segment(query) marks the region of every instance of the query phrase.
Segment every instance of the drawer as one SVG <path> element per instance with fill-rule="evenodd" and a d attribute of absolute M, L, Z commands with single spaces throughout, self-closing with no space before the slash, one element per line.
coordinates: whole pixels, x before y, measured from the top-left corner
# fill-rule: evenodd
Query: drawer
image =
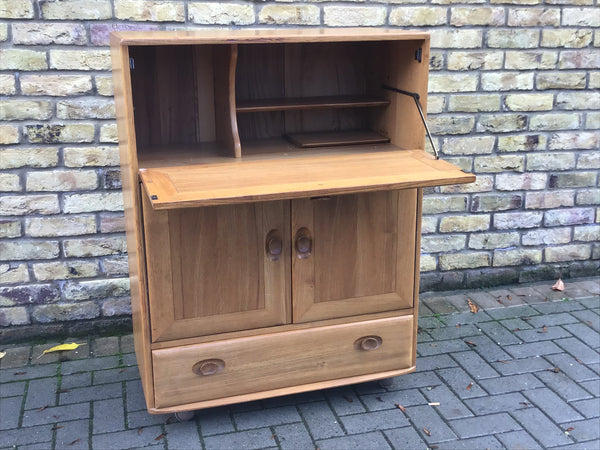
<path fill-rule="evenodd" d="M 161 408 L 312 383 L 380 372 L 407 369 L 414 365 L 414 330 L 413 315 L 300 330 L 164 349 L 153 350 L 153 363 L 156 407 Z"/>

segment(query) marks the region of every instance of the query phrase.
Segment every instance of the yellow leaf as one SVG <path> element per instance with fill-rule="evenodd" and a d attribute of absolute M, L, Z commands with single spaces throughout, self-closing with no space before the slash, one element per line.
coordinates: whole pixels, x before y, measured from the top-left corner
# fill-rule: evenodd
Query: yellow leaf
<path fill-rule="evenodd" d="M 60 351 L 69 351 L 77 349 L 80 345 L 85 345 L 85 343 L 80 344 L 76 343 L 67 343 L 69 344 L 64 344 L 53 347 L 49 349 L 44 350 L 40 357 L 48 353 Z"/>
<path fill-rule="evenodd" d="M 0 359 L 2 359 L 6 354 L 6 352 L 0 352 Z"/>
<path fill-rule="evenodd" d="M 469 299 L 467 299 L 468 305 L 470 309 L 471 313 L 477 313 L 479 309 L 479 307 Z"/>

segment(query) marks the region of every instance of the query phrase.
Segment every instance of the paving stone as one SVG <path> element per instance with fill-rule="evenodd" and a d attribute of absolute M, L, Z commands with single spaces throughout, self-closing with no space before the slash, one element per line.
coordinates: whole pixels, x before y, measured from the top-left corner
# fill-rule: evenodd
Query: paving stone
<path fill-rule="evenodd" d="M 547 355 L 545 358 L 556 367 L 574 381 L 579 382 L 598 378 L 598 375 L 584 364 L 578 361 L 571 355 L 564 353 L 563 354 Z"/>
<path fill-rule="evenodd" d="M 96 357 L 103 356 L 115 355 L 120 353 L 119 344 L 119 339 L 118 335 L 113 337 L 108 337 L 98 338 L 90 342 L 90 347 L 91 355 Z"/>
<path fill-rule="evenodd" d="M 321 390 L 317 391 L 312 391 L 278 397 L 270 398 L 261 400 L 262 408 L 272 408 L 284 406 L 288 406 L 295 405 L 301 403 L 305 403 L 317 401 L 321 401 L 325 400 L 325 394 L 323 393 L 327 390 Z"/>
<path fill-rule="evenodd" d="M 377 393 L 381 393 L 386 392 L 386 388 L 382 387 L 381 383 L 377 380 L 378 381 L 367 382 L 354 385 L 353 384 L 353 388 L 357 395 L 362 396 L 360 395 L 365 395 Z M 393 386 L 395 381 L 403 377 L 393 377 L 389 379 Z"/>
<path fill-rule="evenodd" d="M 537 377 L 547 386 L 568 402 L 589 398 L 592 395 L 572 380 L 562 373 L 555 373 L 551 371 L 544 371 L 536 374 Z"/>
<path fill-rule="evenodd" d="M 324 450 L 338 450 L 342 449 L 347 450 L 380 450 L 391 449 L 391 448 L 380 431 L 352 436 L 348 436 L 337 438 L 316 441 L 317 448 Z"/>
<path fill-rule="evenodd" d="M 47 443 L 47 449 L 50 445 L 50 441 L 52 440 L 52 425 L 43 425 L 39 426 L 36 426 L 5 430 L 0 433 L 0 447 L 9 447 L 14 448 L 14 446 L 22 446 L 37 443 Z"/>
<path fill-rule="evenodd" d="M 407 409 L 406 413 L 416 429 L 421 430 L 424 428 L 428 429 L 432 436 L 425 434 L 421 437 L 429 444 L 456 440 L 457 436 L 440 417 L 437 413 L 431 414 L 436 410 L 432 410 L 431 406 L 415 406 Z"/>
<path fill-rule="evenodd" d="M 137 365 L 137 361 L 136 356 L 134 353 L 130 353 L 122 356 L 122 365 L 125 366 L 133 366 Z"/>
<path fill-rule="evenodd" d="M 301 421 L 301 418 L 296 408 L 292 406 L 286 406 L 284 407 L 274 408 L 251 412 L 234 414 L 234 420 L 238 429 L 242 430 L 283 424 L 297 422 Z"/>
<path fill-rule="evenodd" d="M 438 406 L 431 406 L 447 420 L 473 416 L 473 415 L 465 405 L 450 389 L 443 385 L 429 391 L 423 388 L 422 392 L 429 402 L 437 402 L 441 404 Z"/>
<path fill-rule="evenodd" d="M 142 386 L 140 380 L 135 380 L 126 382 L 126 407 L 127 411 L 146 410 L 146 404 Z"/>
<path fill-rule="evenodd" d="M 440 450 L 459 450 L 463 449 L 467 450 L 476 449 L 504 449 L 503 445 L 493 436 L 486 436 L 484 437 L 480 437 L 467 439 L 463 439 L 455 441 L 441 443 L 436 447 Z"/>
<path fill-rule="evenodd" d="M 95 385 L 118 382 L 130 380 L 135 379 L 139 379 L 140 377 L 139 371 L 137 367 L 123 367 L 125 368 L 120 368 L 96 371 L 94 372 L 93 383 Z"/>
<path fill-rule="evenodd" d="M 344 433 L 331 409 L 326 402 L 318 402 L 301 405 L 299 405 L 298 408 L 314 440 L 324 439 L 332 437 L 344 435 Z"/>
<path fill-rule="evenodd" d="M 365 395 L 361 397 L 362 402 L 365 404 L 369 411 L 375 411 L 396 408 L 395 404 L 397 404 L 407 407 L 417 405 L 422 405 L 427 403 L 427 401 L 423 395 L 416 389 L 408 389 L 406 390 L 394 391 L 386 393 Z"/>
<path fill-rule="evenodd" d="M 79 387 L 90 386 L 91 384 L 92 372 L 84 372 L 82 373 L 78 373 L 76 374 L 63 376 L 61 379 L 61 387 L 60 385 L 61 390 L 74 388 Z"/>
<path fill-rule="evenodd" d="M 468 373 L 477 379 L 481 379 L 497 377 L 499 376 L 498 372 L 489 364 L 475 352 L 470 351 L 468 352 L 453 353 L 452 356 Z"/>
<path fill-rule="evenodd" d="M 495 395 L 472 399 L 464 400 L 467 405 L 477 416 L 495 413 L 506 412 L 510 412 L 527 407 L 527 399 L 520 393 L 509 393 L 505 394 Z"/>
<path fill-rule="evenodd" d="M 450 353 L 452 352 L 463 351 L 468 349 L 468 345 L 461 339 L 456 339 L 452 340 L 446 340 L 438 342 L 421 343 L 417 343 L 417 351 L 419 356 L 425 356 Z"/>
<path fill-rule="evenodd" d="M 594 349 L 600 348 L 600 334 L 587 325 L 582 323 L 575 324 L 564 325 L 564 328 L 587 345 Z"/>
<path fill-rule="evenodd" d="M 437 385 L 441 384 L 441 380 L 432 370 L 431 372 L 411 373 L 394 378 L 393 383 L 388 389 L 389 391 L 398 390 L 402 390 L 414 388 L 418 388 Z"/>
<path fill-rule="evenodd" d="M 29 427 L 37 425 L 59 423 L 65 421 L 89 418 L 90 416 L 90 408 L 88 403 L 77 403 L 77 404 L 62 406 L 51 407 L 43 409 L 25 411 L 23 415 L 22 427 Z"/>
<path fill-rule="evenodd" d="M 497 289 L 499 290 L 486 291 L 497 300 L 500 300 L 505 306 L 509 308 L 524 305 L 527 303 L 521 296 L 515 294 L 512 290 L 506 289 Z"/>
<path fill-rule="evenodd" d="M 515 358 L 526 358 L 553 354 L 562 353 L 562 349 L 553 342 L 544 341 L 542 342 L 537 342 L 506 346 L 502 348 Z"/>
<path fill-rule="evenodd" d="M 340 419 L 348 434 L 366 433 L 372 431 L 397 428 L 410 425 L 403 412 L 397 408 L 394 409 L 370 412 L 342 417 Z"/>
<path fill-rule="evenodd" d="M 598 420 L 594 419 L 590 419 L 586 420 L 567 423 L 562 426 L 566 429 L 573 428 L 571 431 L 569 431 L 571 437 L 575 438 L 579 442 L 585 442 L 600 439 L 600 426 L 598 426 Z"/>
<path fill-rule="evenodd" d="M 27 345 L 28 346 L 12 346 L 3 348 L 3 351 L 6 351 L 6 355 L 0 360 L 0 369 L 8 369 L 21 367 L 27 365 L 29 361 L 29 357 L 31 352 L 31 346 Z"/>
<path fill-rule="evenodd" d="M 465 438 L 488 435 L 496 433 L 500 433 L 518 430 L 522 428 L 508 413 L 498 413 L 477 417 L 460 419 L 449 421 L 452 427 L 461 438 Z"/>
<path fill-rule="evenodd" d="M 504 345 L 517 344 L 521 342 L 521 340 L 499 322 L 487 322 L 479 324 L 480 329 L 496 343 L 499 345 Z"/>
<path fill-rule="evenodd" d="M 418 322 L 418 327 L 425 330 L 435 329 L 440 328 L 446 326 L 442 323 L 438 317 L 434 317 L 428 316 L 430 317 L 419 317 Z M 452 316 L 447 316 L 450 317 L 454 317 Z"/>
<path fill-rule="evenodd" d="M 578 311 L 570 312 L 570 315 L 575 317 L 579 321 L 583 322 L 594 330 L 600 333 L 600 316 L 595 312 L 591 310 L 582 310 Z"/>
<path fill-rule="evenodd" d="M 92 438 L 92 448 L 97 449 L 122 449 L 139 448 L 154 445 L 158 445 L 164 449 L 164 443 L 154 440 L 163 433 L 162 428 L 158 426 L 153 426 L 155 427 L 144 428 L 140 434 L 137 430 L 130 430 L 94 435 Z"/>
<path fill-rule="evenodd" d="M 44 364 L 46 365 L 34 366 L 28 366 L 14 369 L 12 368 L 0 370 L 0 384 L 14 381 L 27 380 L 46 377 L 55 376 L 57 372 L 58 366 L 57 364 Z"/>
<path fill-rule="evenodd" d="M 61 373 L 64 375 L 90 371 L 106 369 L 116 367 L 119 365 L 119 356 L 107 356 L 109 357 L 89 358 L 84 360 L 68 361 L 61 364 Z"/>
<path fill-rule="evenodd" d="M 93 433 L 96 434 L 115 431 L 120 431 L 125 429 L 125 422 L 123 402 L 123 398 L 117 398 L 115 399 L 101 400 L 93 402 Z M 129 425 L 132 427 L 137 427 L 134 425 Z"/>
<path fill-rule="evenodd" d="M 390 430 L 385 430 L 384 433 L 395 449 L 420 449 L 427 448 L 428 446 L 418 433 L 411 427 L 406 427 Z"/>
<path fill-rule="evenodd" d="M 509 433 L 496 434 L 496 438 L 507 448 L 512 449 L 525 449 L 532 450 L 543 449 L 527 432 L 523 430 L 518 431 L 508 432 Z"/>
<path fill-rule="evenodd" d="M 486 292 L 480 291 L 472 292 L 467 294 L 467 298 L 471 299 L 474 303 L 480 307 L 480 313 L 482 310 L 487 311 L 490 309 L 496 309 L 504 306 L 498 302 L 495 297 Z"/>
<path fill-rule="evenodd" d="M 338 416 L 355 414 L 367 411 L 352 388 L 347 387 L 329 390 L 326 394 L 327 398 L 331 407 Z"/>
<path fill-rule="evenodd" d="M 575 338 L 567 338 L 563 339 L 555 340 L 556 344 L 557 344 L 574 357 L 579 359 L 587 364 L 599 362 L 600 360 L 600 354 L 579 340 Z"/>
<path fill-rule="evenodd" d="M 513 416 L 528 433 L 545 447 L 555 446 L 563 444 L 569 444 L 574 442 L 566 436 L 563 431 L 542 413 L 539 409 L 533 408 L 526 408 L 512 413 Z"/>
<path fill-rule="evenodd" d="M 474 378 L 461 368 L 450 368 L 446 369 L 442 369 L 438 371 L 439 376 L 454 390 L 461 399 L 484 396 L 486 393 Z"/>
<path fill-rule="evenodd" d="M 490 379 L 480 381 L 481 386 L 492 395 L 502 394 L 503 393 L 514 392 L 537 388 L 543 386 L 541 382 L 532 374 L 527 373 L 525 374 L 513 375 L 500 378 Z"/>
<path fill-rule="evenodd" d="M 516 334 L 525 342 L 542 342 L 544 341 L 570 337 L 571 335 L 568 331 L 563 328 L 558 326 L 550 327 L 537 329 L 525 330 L 517 331 Z"/>
<path fill-rule="evenodd" d="M 524 330 L 535 328 L 530 325 L 530 321 L 529 318 L 514 318 L 512 319 L 504 319 L 500 321 L 500 324 L 508 330 L 513 333 L 517 331 Z"/>
<path fill-rule="evenodd" d="M 577 302 L 569 300 L 570 301 L 557 301 L 538 304 L 534 306 L 535 310 L 542 314 L 558 313 L 563 312 L 569 312 L 584 309 L 584 306 Z"/>
<path fill-rule="evenodd" d="M 247 450 L 269 448 L 276 445 L 271 431 L 267 428 L 258 429 L 245 431 L 208 437 L 204 439 L 205 446 L 207 450 L 216 449 L 232 449 Z"/>
<path fill-rule="evenodd" d="M 57 378 L 42 378 L 29 381 L 26 401 L 25 402 L 25 409 L 40 408 L 46 406 L 56 406 L 57 388 Z"/>
<path fill-rule="evenodd" d="M 114 383 L 112 384 L 107 384 L 98 386 L 75 388 L 60 394 L 60 403 L 61 405 L 73 403 L 100 400 L 121 397 L 122 395 L 122 387 L 121 383 Z"/>
<path fill-rule="evenodd" d="M 120 349 L 121 353 L 125 354 L 128 353 L 133 353 L 135 350 L 134 343 L 134 339 L 132 334 L 128 334 L 130 335 L 125 335 L 120 337 Z"/>
<path fill-rule="evenodd" d="M 457 362 L 447 355 L 441 354 L 442 355 L 426 356 L 421 356 L 417 358 L 416 363 L 416 372 L 421 372 L 434 370 L 443 368 L 454 367 L 458 366 Z"/>
<path fill-rule="evenodd" d="M 73 449 L 78 450 L 89 449 L 90 430 L 89 432 L 89 420 L 74 420 L 76 421 L 65 422 L 61 422 L 62 428 L 59 428 L 56 432 L 56 449 Z"/>
<path fill-rule="evenodd" d="M 579 383 L 583 388 L 587 390 L 594 395 L 598 397 L 600 397 L 600 379 L 596 379 L 594 380 L 586 381 Z"/>
<path fill-rule="evenodd" d="M 494 319 L 499 320 L 510 318 L 521 317 L 527 317 L 537 315 L 540 313 L 531 306 L 527 305 L 522 305 L 520 306 L 514 306 L 486 311 L 490 317 Z"/>
<path fill-rule="evenodd" d="M 166 439 L 168 444 L 168 448 L 173 449 L 193 449 L 202 448 L 198 427 L 195 421 L 191 420 L 192 421 L 177 423 L 177 422 L 169 424 L 165 426 L 166 434 Z"/>
<path fill-rule="evenodd" d="M 572 406 L 587 418 L 600 417 L 600 402 L 598 398 L 592 398 L 590 399 L 582 400 L 571 402 L 570 405 Z"/>
<path fill-rule="evenodd" d="M 578 319 L 571 314 L 567 313 L 558 313 L 554 314 L 547 314 L 536 316 L 530 318 L 529 323 L 535 328 L 540 328 L 544 326 L 544 325 L 549 327 L 552 326 L 563 325 L 578 322 Z"/>
<path fill-rule="evenodd" d="M 274 429 L 282 450 L 294 450 L 316 448 L 309 433 L 303 423 L 295 423 L 293 424 L 276 426 Z"/>
<path fill-rule="evenodd" d="M 5 398 L 18 395 L 20 396 L 24 394 L 25 386 L 26 382 L 15 382 L 11 383 L 4 383 L 0 384 L 0 398 Z"/>
<path fill-rule="evenodd" d="M 196 413 L 196 419 L 199 424 L 202 435 L 205 436 L 227 433 L 235 431 L 235 428 L 231 420 L 228 408 L 222 407 L 217 408 L 213 408 L 205 410 L 201 410 Z"/>
<path fill-rule="evenodd" d="M 492 320 L 492 318 L 485 312 L 481 310 L 475 314 L 470 312 L 466 312 L 449 315 L 444 317 L 443 319 L 447 327 L 454 327 L 457 325 L 461 325 L 461 326 L 469 324 L 480 324 L 480 323 Z"/>
<path fill-rule="evenodd" d="M 518 287 L 511 287 L 508 291 L 512 298 L 518 298 L 527 304 L 531 304 L 540 303 L 544 301 L 545 297 L 537 290 L 532 286 L 522 286 Z"/>
<path fill-rule="evenodd" d="M 571 421 L 580 420 L 585 418 L 565 402 L 557 395 L 548 388 L 542 388 L 523 392 L 525 396 L 555 422 L 560 423 Z"/>
<path fill-rule="evenodd" d="M 0 401 L 0 430 L 5 430 L 18 427 L 20 415 L 23 402 L 23 397 L 18 396 L 16 397 L 2 398 Z"/>
<path fill-rule="evenodd" d="M 151 414 L 144 410 L 140 411 L 131 412 L 127 414 L 127 420 L 128 428 L 136 428 L 148 427 L 154 425 L 159 425 L 167 423 L 168 418 L 172 416 L 172 414 Z"/>
<path fill-rule="evenodd" d="M 493 342 L 489 337 L 485 336 L 478 336 L 468 339 L 477 346 L 470 349 L 476 351 L 482 358 L 488 362 L 494 362 L 500 360 L 506 360 L 511 359 L 509 355 L 504 351 L 502 347 Z"/>
<path fill-rule="evenodd" d="M 450 339 L 463 339 L 468 337 L 480 335 L 481 331 L 473 324 L 467 324 L 459 327 L 455 326 L 449 326 L 437 329 L 431 330 L 430 329 L 429 333 L 435 341 L 445 340 Z"/>

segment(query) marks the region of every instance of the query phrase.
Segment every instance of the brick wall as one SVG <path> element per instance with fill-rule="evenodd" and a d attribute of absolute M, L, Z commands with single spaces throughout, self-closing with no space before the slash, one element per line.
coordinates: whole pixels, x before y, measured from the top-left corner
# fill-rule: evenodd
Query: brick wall
<path fill-rule="evenodd" d="M 372 26 L 418 28 L 432 32 L 429 120 L 443 158 L 479 175 L 475 185 L 430 189 L 424 199 L 422 289 L 473 287 L 552 278 L 562 271 L 563 277 L 598 274 L 600 247 L 598 170 L 600 166 L 600 10 L 597 0 L 470 0 L 314 1 L 260 1 L 0 0 L 0 316 L 0 337 L 61 332 L 126 322 L 130 311 L 114 106 L 107 41 L 110 30 L 190 29 L 213 26 Z"/>

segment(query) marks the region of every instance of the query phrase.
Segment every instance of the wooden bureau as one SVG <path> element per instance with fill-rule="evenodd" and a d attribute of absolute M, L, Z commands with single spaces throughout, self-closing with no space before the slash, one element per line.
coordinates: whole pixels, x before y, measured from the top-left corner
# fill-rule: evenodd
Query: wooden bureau
<path fill-rule="evenodd" d="M 179 412 L 396 376 L 415 370 L 422 187 L 472 182 L 476 178 L 425 152 L 425 128 L 416 103 L 426 110 L 429 48 L 429 34 L 381 29 L 246 29 L 193 32 L 113 32 L 111 40 L 130 272 L 135 346 L 148 410 L 153 413 Z"/>

